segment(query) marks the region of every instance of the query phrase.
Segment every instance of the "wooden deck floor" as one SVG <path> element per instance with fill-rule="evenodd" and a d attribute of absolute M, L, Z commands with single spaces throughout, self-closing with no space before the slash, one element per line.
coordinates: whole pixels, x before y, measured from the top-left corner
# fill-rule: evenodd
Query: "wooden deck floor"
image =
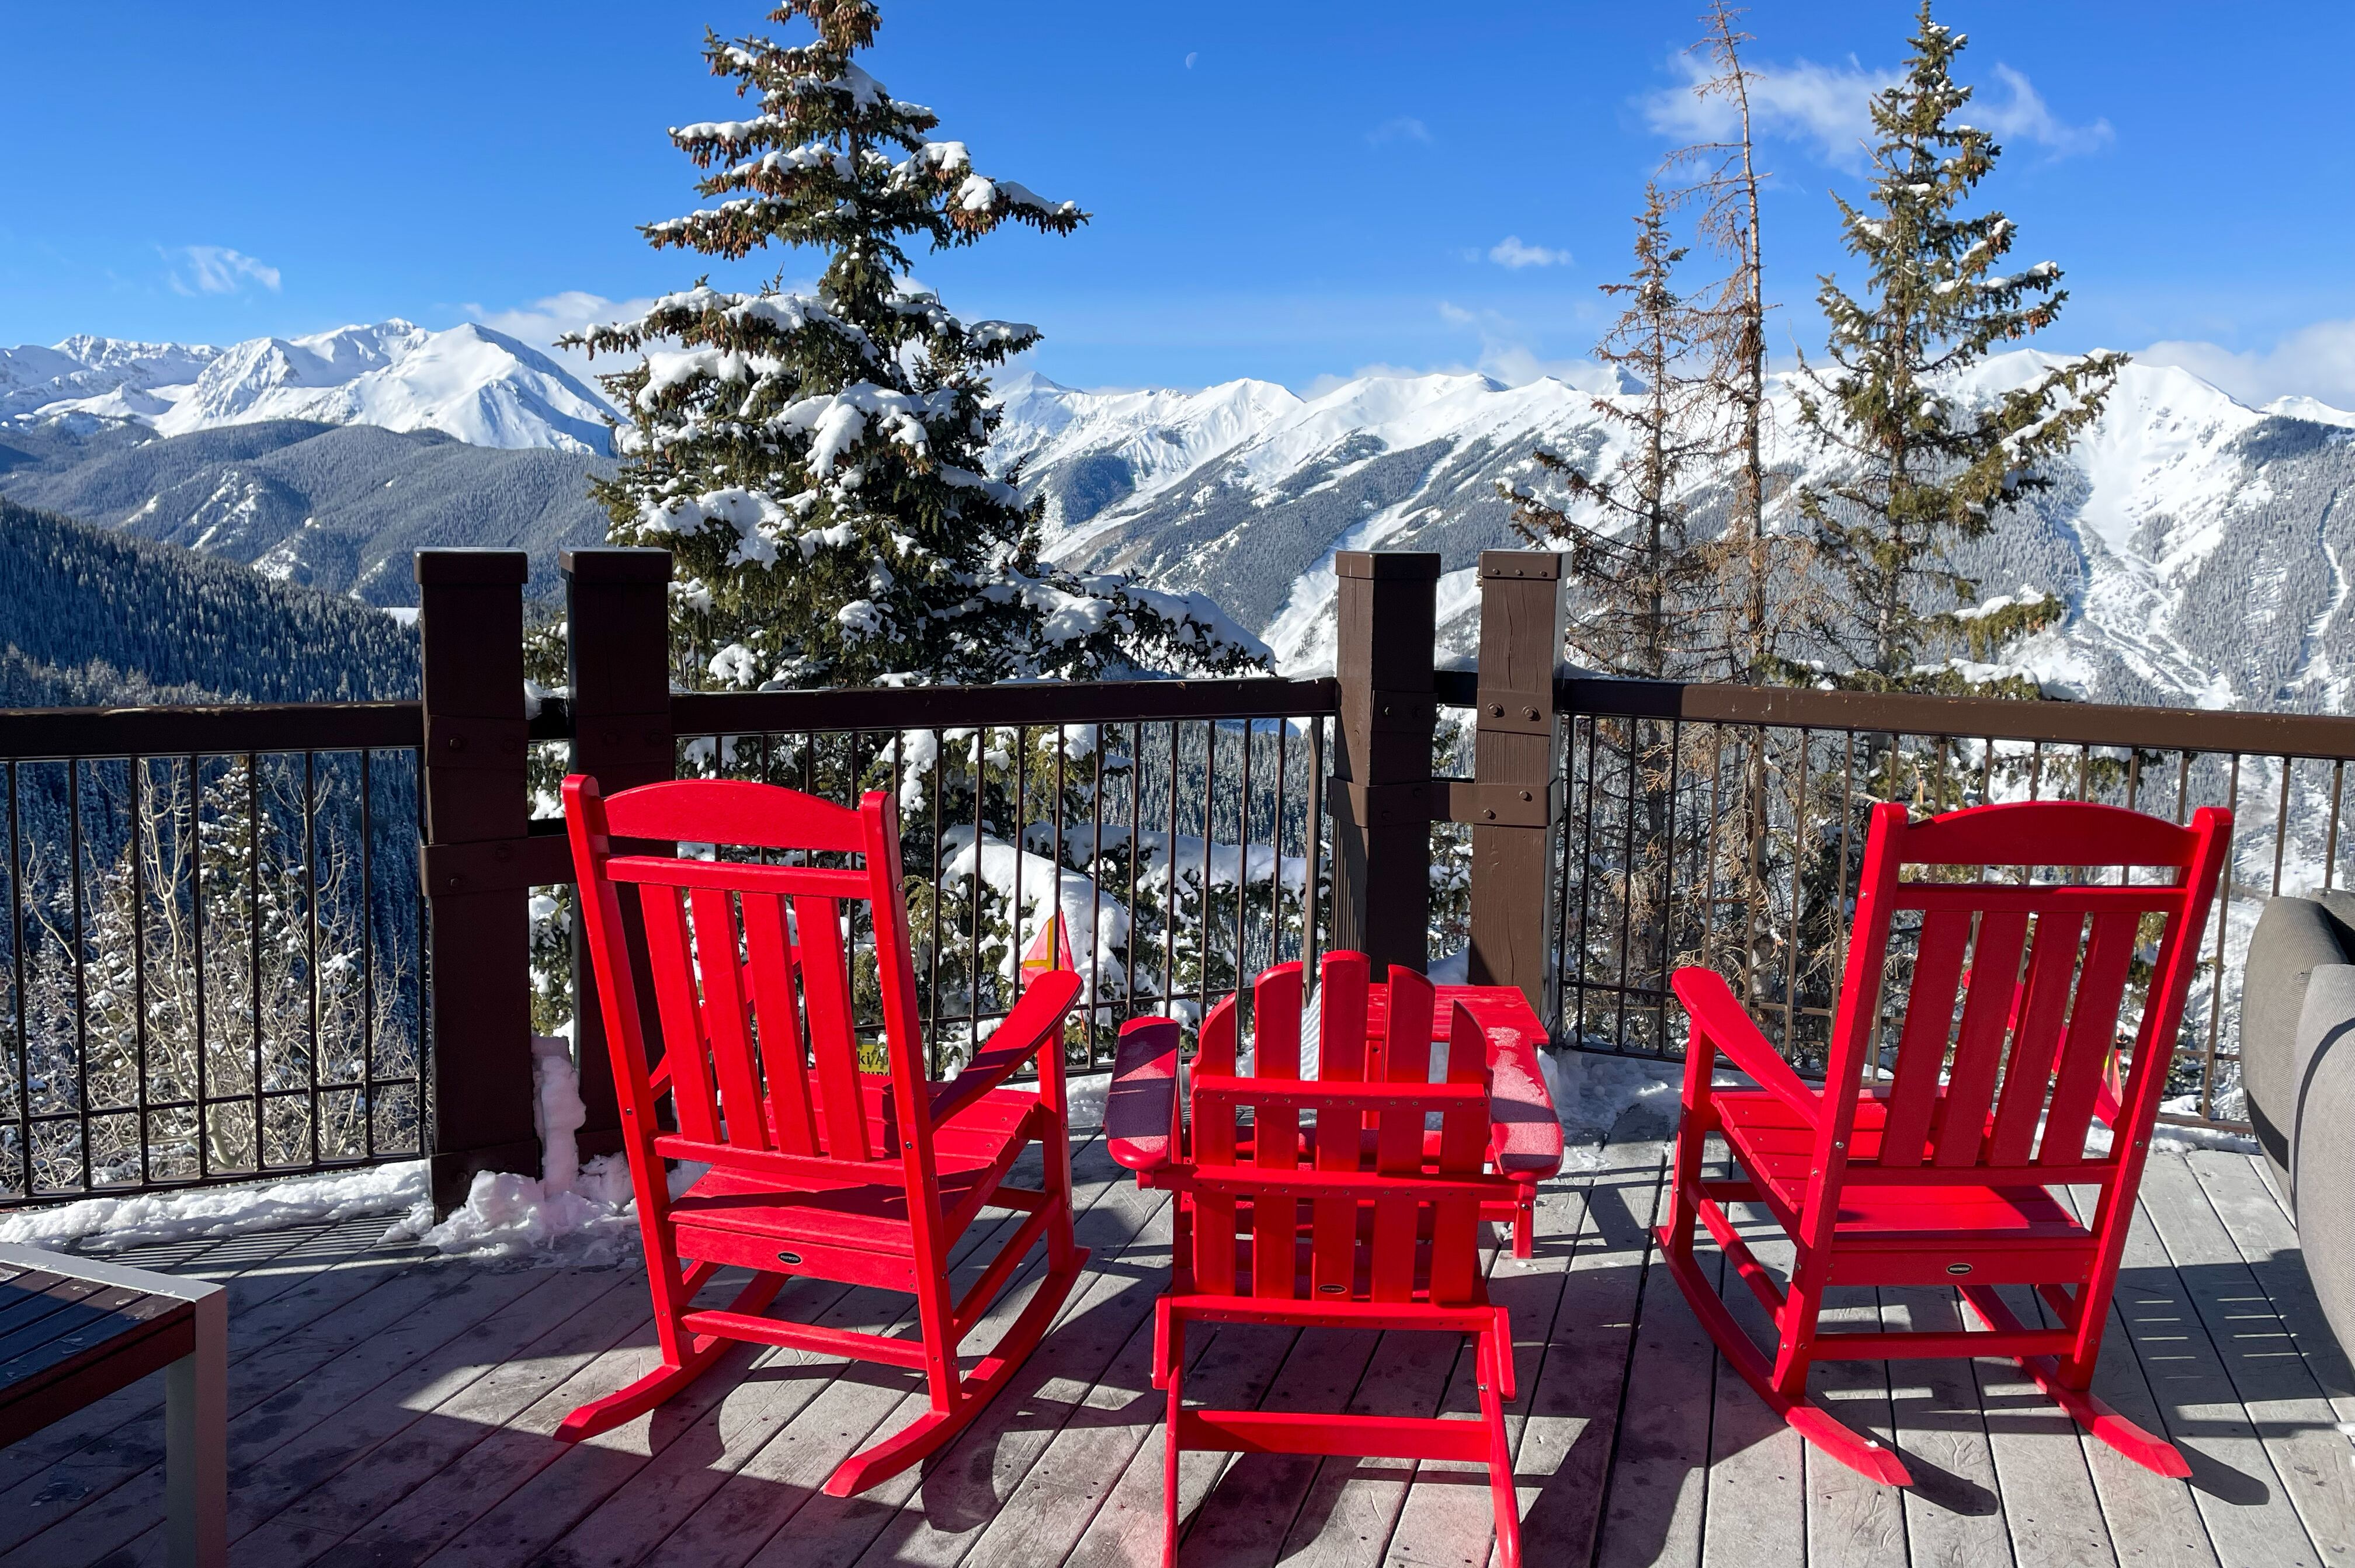
<path fill-rule="evenodd" d="M 576 1449 L 548 1435 L 570 1408 L 636 1375 L 652 1343 L 644 1284 L 636 1268 L 532 1268 L 433 1259 L 380 1241 L 383 1219 L 149 1250 L 131 1261 L 225 1280 L 231 1298 L 232 1561 L 248 1568 L 368 1564 L 1004 1568 L 1155 1562 L 1161 1468 L 1156 1398 L 1146 1389 L 1151 1302 L 1168 1261 L 1166 1207 L 1117 1175 L 1095 1141 L 1077 1159 L 1095 1270 L 1012 1389 L 931 1469 L 842 1502 L 815 1489 L 841 1456 L 920 1404 L 911 1375 L 748 1348 L 658 1413 Z M 1921 1484 L 1905 1494 L 1867 1481 L 1803 1448 L 1721 1364 L 1646 1243 L 1665 1150 L 1632 1143 L 1551 1185 L 1541 1204 L 1538 1258 L 1495 1263 L 1492 1289 L 1515 1313 L 1522 1395 L 1513 1416 L 1530 1564 L 2205 1564 L 2245 1568 L 2355 1563 L 2355 1449 L 2336 1424 L 2355 1419 L 2355 1377 L 2322 1323 L 2284 1214 L 2248 1157 L 2207 1153 L 2155 1158 L 2102 1370 L 2101 1392 L 2190 1452 L 2192 1483 L 2161 1480 L 2087 1443 L 2002 1362 L 1853 1364 L 1820 1371 L 1823 1394 L 1904 1454 Z M 1488 1552 L 1486 1486 L 1446 1467 L 1189 1456 L 1186 1564 L 1477 1564 Z M 160 1383 L 155 1379 L 0 1454 L 0 1566 L 160 1562 Z M 1189 1384 L 1220 1403 L 1400 1412 L 1473 1408 L 1466 1358 L 1435 1338 L 1236 1328 L 1203 1337 Z M 1955 1315 L 1942 1291 L 1859 1291 L 1840 1307 L 1845 1317 L 1935 1327 Z M 883 1327 L 894 1299 L 814 1287 L 784 1299 L 845 1327 Z"/>

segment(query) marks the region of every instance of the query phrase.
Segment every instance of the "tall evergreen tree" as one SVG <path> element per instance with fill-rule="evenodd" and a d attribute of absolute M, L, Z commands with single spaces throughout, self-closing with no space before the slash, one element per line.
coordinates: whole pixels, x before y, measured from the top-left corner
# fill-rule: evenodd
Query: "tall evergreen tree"
<path fill-rule="evenodd" d="M 1697 328 L 1693 309 L 1674 291 L 1672 272 L 1687 254 L 1668 230 L 1668 199 L 1655 182 L 1636 221 L 1635 265 L 1626 281 L 1603 284 L 1603 292 L 1625 300 L 1624 311 L 1596 348 L 1596 358 L 1641 384 L 1640 395 L 1594 399 L 1596 413 L 1625 433 L 1625 443 L 1610 473 L 1597 473 L 1556 452 L 1540 447 L 1534 460 L 1563 486 L 1559 503 L 1524 486 L 1499 482 L 1500 494 L 1513 505 L 1515 529 L 1541 548 L 1565 548 L 1582 601 L 1567 635 L 1572 655 L 1610 673 L 1655 678 L 1713 674 L 1703 625 L 1711 563 L 1689 538 L 1688 471 L 1710 447 L 1689 362 Z"/>
<path fill-rule="evenodd" d="M 1846 249 L 1865 261 L 1868 284 L 1859 298 L 1826 275 L 1817 300 L 1829 326 L 1828 368 L 1799 378 L 1800 421 L 1841 463 L 1834 477 L 1801 487 L 1796 500 L 1825 557 L 1848 588 L 1840 614 L 1823 616 L 1818 635 L 1854 667 L 1841 679 L 1870 689 L 1955 684 L 1949 676 L 1920 674 L 1923 657 L 1955 630 L 1947 603 L 1974 598 L 1977 586 L 1949 565 L 1947 545 L 1985 534 L 1998 517 L 2050 482 L 2041 467 L 2062 455 L 2098 414 L 2126 357 L 2103 350 L 2051 368 L 1990 400 L 1964 398 L 1956 379 L 2000 346 L 2016 342 L 2051 324 L 2066 297 L 2060 269 L 2048 261 L 2008 274 L 1996 269 L 2016 241 L 2016 225 L 1998 211 L 1967 216 L 1961 210 L 2001 154 L 1990 134 L 1956 120 L 1973 92 L 1951 73 L 1966 38 L 1937 23 L 1923 0 L 1902 80 L 1872 97 L 1873 185 L 1862 208 L 1838 198 Z"/>
<path fill-rule="evenodd" d="M 603 382 L 634 421 L 619 473 L 598 486 L 615 543 L 662 545 L 676 555 L 674 643 L 682 682 L 727 687 L 851 685 L 901 679 L 978 681 L 1158 667 L 1231 670 L 1254 661 L 1255 646 L 1208 603 L 1056 570 L 1039 560 L 1039 513 L 984 464 L 996 413 L 987 400 L 986 370 L 1039 340 L 1027 324 L 962 321 L 909 278 L 911 246 L 964 247 L 1011 223 L 1066 235 L 1087 219 L 1077 206 L 977 172 L 963 143 L 932 139 L 933 112 L 893 97 L 857 62 L 879 26 L 873 0 L 785 0 L 770 20 L 812 24 L 816 39 L 796 46 L 707 34 L 707 61 L 757 109 L 744 119 L 683 125 L 669 134 L 705 174 L 696 188 L 717 205 L 642 229 L 651 243 L 738 261 L 775 240 L 826 258 L 814 292 L 727 293 L 703 283 L 659 300 L 640 321 L 597 329 L 576 339 L 591 352 L 634 357 Z"/>

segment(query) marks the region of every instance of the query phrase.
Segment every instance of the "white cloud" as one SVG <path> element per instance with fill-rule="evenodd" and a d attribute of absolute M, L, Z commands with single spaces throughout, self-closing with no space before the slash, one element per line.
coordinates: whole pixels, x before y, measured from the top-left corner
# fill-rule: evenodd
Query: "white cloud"
<path fill-rule="evenodd" d="M 1533 266 L 1570 265 L 1573 258 L 1569 251 L 1526 244 L 1516 235 L 1508 235 L 1487 252 L 1489 261 L 1512 270 L 1518 270 Z"/>
<path fill-rule="evenodd" d="M 1989 93 L 1977 95 L 1966 113 L 1972 114 L 2002 142 L 2030 142 L 2049 150 L 2055 158 L 2090 152 L 2114 141 L 2114 130 L 2105 117 L 2086 125 L 2073 126 L 2058 120 L 2024 74 L 2000 62 L 1994 67 L 1994 76 L 2010 91 L 2009 101 L 1999 102 Z"/>
<path fill-rule="evenodd" d="M 1788 65 L 1763 64 L 1750 68 L 1749 95 L 1756 133 L 1808 144 L 1823 161 L 1846 168 L 1862 167 L 1872 132 L 1869 108 L 1870 96 L 1902 80 L 1896 69 L 1867 69 L 1852 57 L 1845 66 L 1826 66 L 1804 60 Z M 2034 144 L 2058 157 L 2092 151 L 2114 139 L 2106 119 L 2073 126 L 2056 117 L 2025 74 L 1998 61 L 1993 74 L 2009 96 L 2001 100 L 1982 88 L 1963 112 L 1962 121 L 1994 132 L 1999 142 Z M 1683 83 L 1648 94 L 1642 106 L 1650 128 L 1680 143 L 1726 140 L 1739 133 L 1736 109 L 1721 94 L 1703 95 L 1696 90 L 1711 76 L 1708 65 L 1690 55 L 1678 55 L 1670 63 Z"/>
<path fill-rule="evenodd" d="M 1366 140 L 1371 144 L 1380 145 L 1405 140 L 1430 145 L 1434 139 L 1427 125 L 1417 118 L 1401 116 L 1386 121 L 1367 133 Z"/>
<path fill-rule="evenodd" d="M 2355 319 L 2316 323 L 2286 335 L 2268 349 L 2235 351 L 2203 341 L 2166 341 L 2154 344 L 2135 355 L 2138 363 L 2179 367 L 2209 381 L 2246 405 L 2260 406 L 2280 397 L 2306 395 L 2339 409 L 2355 409 Z"/>
<path fill-rule="evenodd" d="M 1355 379 L 1369 377 L 1410 378 L 1437 374 L 1483 374 L 1507 386 L 1518 386 L 1549 377 L 1584 391 L 1604 392 L 1616 389 L 1616 376 L 1609 368 L 1585 357 L 1549 358 L 1537 350 L 1522 325 L 1491 309 L 1469 309 L 1443 299 L 1435 307 L 1442 322 L 1475 332 L 1480 344 L 1476 357 L 1419 367 L 1383 363 L 1363 364 L 1347 375 L 1321 374 L 1298 390 L 1311 400 Z"/>
<path fill-rule="evenodd" d="M 1326 373 L 1318 375 L 1296 390 L 1304 400 L 1313 400 L 1354 381 L 1368 379 L 1412 379 L 1433 374 L 1469 374 L 1473 367 L 1461 363 L 1419 368 L 1383 362 L 1371 362 L 1359 367 L 1347 374 Z"/>
<path fill-rule="evenodd" d="M 163 254 L 175 264 L 166 278 L 171 287 L 182 295 L 237 293 L 250 282 L 274 293 L 281 291 L 281 271 L 228 247 L 196 245 L 166 250 Z"/>
<path fill-rule="evenodd" d="M 580 349 L 557 349 L 554 340 L 568 333 L 599 325 L 628 321 L 644 315 L 654 302 L 650 297 L 617 301 L 588 291 L 570 290 L 547 296 L 523 306 L 487 312 L 478 304 L 464 307 L 474 322 L 543 349 L 584 380 L 622 368 L 611 356 L 592 360 Z"/>

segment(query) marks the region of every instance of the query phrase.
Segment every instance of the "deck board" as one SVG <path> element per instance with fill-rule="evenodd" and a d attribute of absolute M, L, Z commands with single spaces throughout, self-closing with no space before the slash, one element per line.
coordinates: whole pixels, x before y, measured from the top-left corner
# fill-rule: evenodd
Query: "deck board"
<path fill-rule="evenodd" d="M 1702 1568 L 1802 1568 L 1807 1560 L 1804 1444 L 1757 1396 L 1737 1371 L 1720 1357 L 1715 1366 L 1707 1515 L 1716 1520 L 1718 1528 L 1703 1530 Z M 1787 1271 L 1791 1248 L 1762 1205 L 1736 1205 L 1735 1223 L 1756 1255 L 1777 1271 Z M 1735 1318 L 1759 1345 L 1771 1342 L 1772 1333 L 1765 1308 L 1736 1276 L 1725 1296 Z"/>
<path fill-rule="evenodd" d="M 913 1415 L 923 1401 L 912 1374 L 750 1346 L 658 1413 L 575 1447 L 549 1435 L 566 1412 L 638 1374 L 652 1353 L 644 1279 L 634 1267 L 538 1267 L 438 1260 L 382 1239 L 383 1219 L 140 1250 L 139 1264 L 224 1281 L 231 1294 L 233 1561 L 261 1568 L 331 1564 L 732 1568 L 1114 1568 L 1159 1561 L 1162 1398 L 1149 1388 L 1152 1300 L 1169 1266 L 1167 1199 L 1135 1189 L 1092 1139 L 1074 1154 L 1082 1239 L 1095 1257 L 1041 1350 L 975 1427 L 923 1471 L 840 1501 L 816 1489 L 839 1458 Z M 2355 1563 L 2355 1450 L 2335 1424 L 2355 1414 L 2355 1375 L 2319 1317 L 2285 1214 L 2245 1155 L 2154 1156 L 2096 1388 L 2130 1416 L 2168 1432 L 2197 1456 L 2192 1484 L 2155 1477 L 2083 1437 L 2003 1360 L 1822 1367 L 1817 1395 L 1902 1452 L 1923 1483 L 1908 1494 L 1866 1482 L 1806 1449 L 1716 1357 L 1649 1243 L 1667 1150 L 1657 1142 L 1593 1149 L 1540 1194 L 1538 1256 L 1489 1253 L 1491 1291 L 1514 1309 L 1519 1395 L 1509 1411 L 1531 1564 L 2015 1564 L 2021 1568 Z M 1490 1560 L 1487 1488 L 1463 1467 L 1189 1455 L 1181 1478 L 1187 1568 L 1483 1568 Z M 0 1564 L 129 1566 L 160 1561 L 160 1381 L 151 1379 L 0 1455 Z M 1468 1414 L 1469 1357 L 1434 1338 L 1199 1328 L 1188 1349 L 1189 1394 L 1232 1406 Z M 879 1330 L 905 1321 L 905 1298 L 805 1283 L 786 1293 L 793 1311 Z M 1845 1293 L 1843 1317 L 1923 1328 L 1954 1320 L 1942 1291 Z M 1735 1283 L 1734 1314 L 1759 1336 L 1764 1317 Z M 976 1330 L 982 1344 L 1004 1328 L 1011 1304 Z M 976 1226 L 978 1247 L 1013 1221 Z"/>

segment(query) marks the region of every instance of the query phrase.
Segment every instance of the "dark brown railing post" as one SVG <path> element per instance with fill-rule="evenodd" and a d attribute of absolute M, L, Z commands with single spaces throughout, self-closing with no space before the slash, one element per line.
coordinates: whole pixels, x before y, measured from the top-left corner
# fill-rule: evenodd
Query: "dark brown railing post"
<path fill-rule="evenodd" d="M 1547 979 L 1556 944 L 1550 892 L 1560 824 L 1553 767 L 1559 738 L 1554 677 L 1565 632 L 1566 592 L 1559 555 L 1551 552 L 1492 550 L 1480 555 L 1481 624 L 1474 772 L 1487 809 L 1473 818 L 1468 978 L 1473 985 L 1518 985 L 1540 1018 L 1548 1016 Z"/>
<path fill-rule="evenodd" d="M 1393 963 L 1427 969 L 1431 820 L 1445 808 L 1432 780 L 1434 693 L 1435 593 L 1441 557 L 1434 553 L 1344 551 L 1337 553 L 1337 676 L 1341 710 L 1331 795 L 1335 839 L 1333 946 L 1365 952 L 1379 976 Z"/>
<path fill-rule="evenodd" d="M 522 586 L 528 573 L 526 552 L 507 549 L 432 549 L 417 552 L 414 571 L 421 589 L 424 827 L 420 869 L 427 898 L 431 1029 L 430 1093 L 432 1191 L 438 1213 L 462 1203 L 474 1174 L 485 1170 L 535 1173 L 539 1156 L 533 1115 L 527 871 L 520 844 L 527 829 L 527 743 L 522 664 Z"/>
<path fill-rule="evenodd" d="M 669 707 L 668 592 L 673 557 L 661 549 L 602 548 L 562 551 L 559 563 L 566 582 L 572 771 L 592 774 L 605 794 L 674 777 L 676 755 Z M 580 1076 L 587 1119 L 578 1136 L 584 1158 L 621 1148 L 620 1120 L 606 1043 L 576 903 L 572 923 L 573 1000 Z M 645 965 L 643 925 L 634 906 L 623 909 L 624 924 L 636 962 Z"/>

